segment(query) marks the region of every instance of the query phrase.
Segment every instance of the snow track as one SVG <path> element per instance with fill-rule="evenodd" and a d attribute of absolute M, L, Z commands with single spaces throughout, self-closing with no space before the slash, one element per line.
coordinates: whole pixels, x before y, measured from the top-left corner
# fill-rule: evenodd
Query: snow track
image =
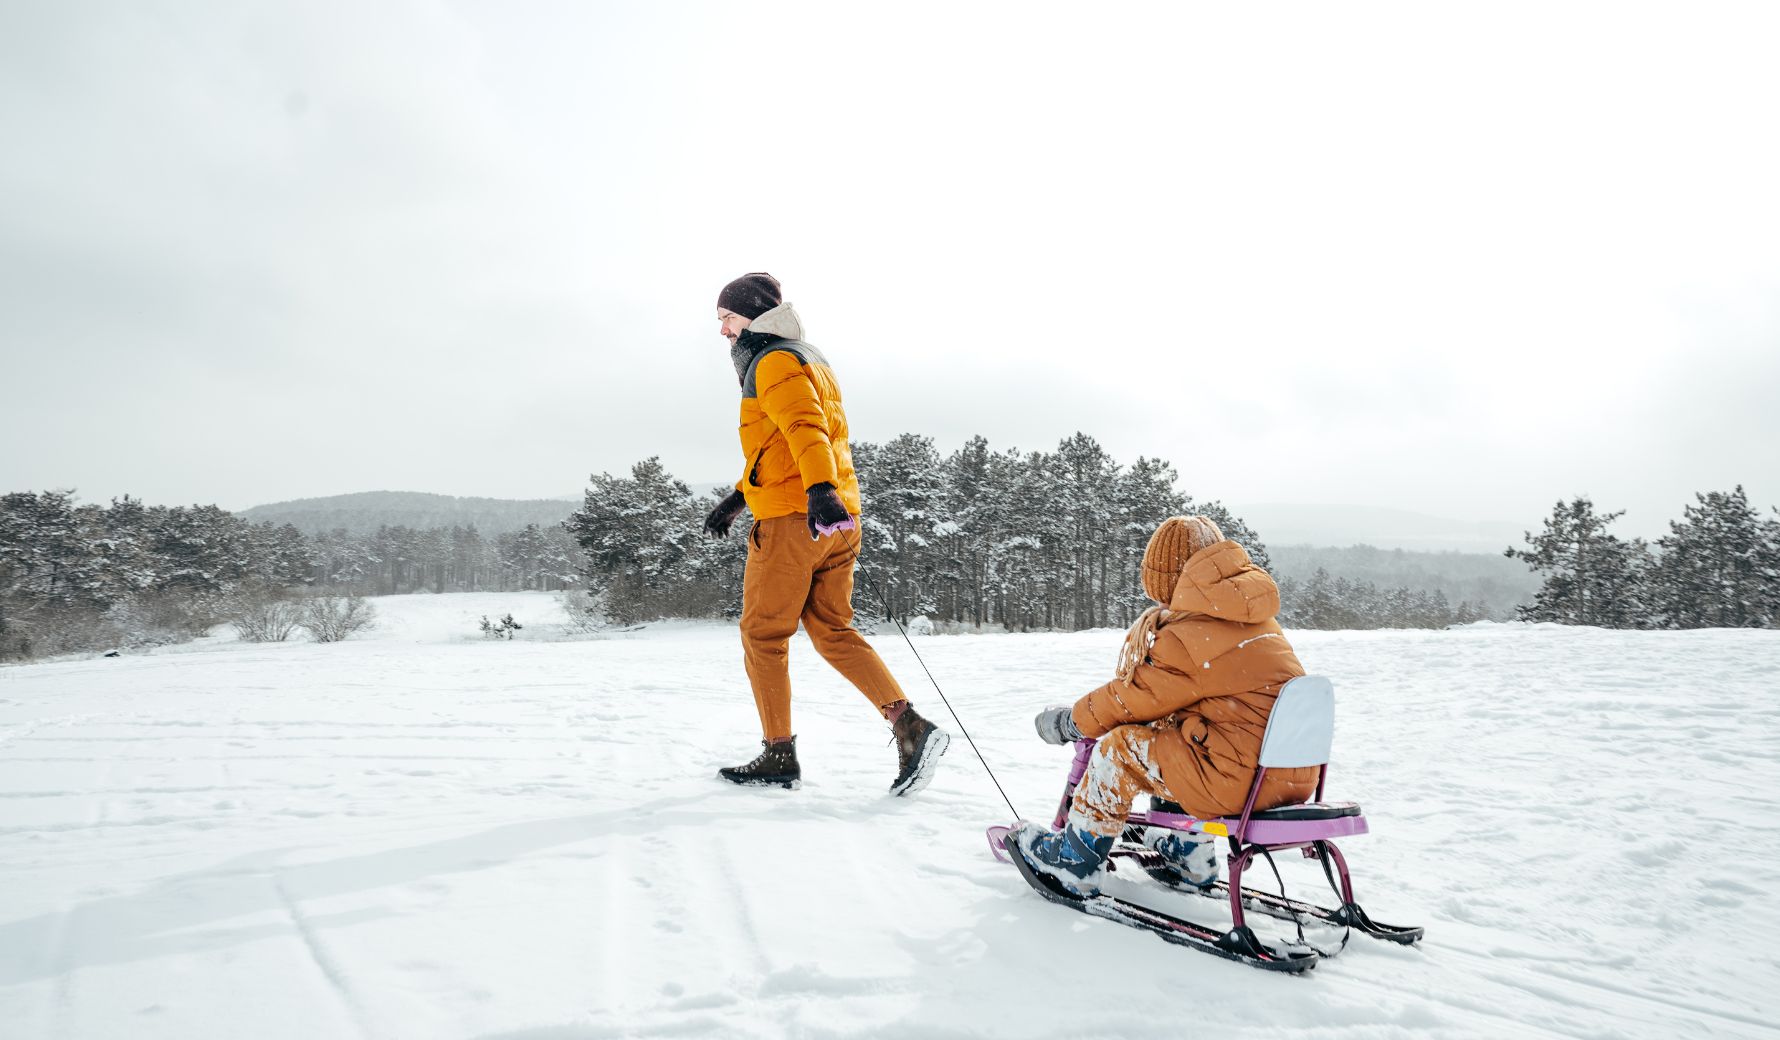
<path fill-rule="evenodd" d="M 550 597 L 477 595 L 378 599 L 383 628 L 346 644 L 249 646 L 216 639 L 151 655 L 0 668 L 0 1028 L 4 1037 L 445 1037 L 562 1040 L 609 1036 L 1172 1036 L 1210 1031 L 1338 1037 L 1776 1037 L 1780 887 L 1780 633 L 1626 633 L 1488 624 L 1454 632 L 1292 633 L 1306 663 L 1337 681 L 1339 722 L 1330 795 L 1363 803 L 1375 833 L 1345 842 L 1361 902 L 1385 920 L 1428 926 L 1419 949 L 1358 941 L 1304 978 L 1273 978 L 1046 904 L 988 854 L 981 831 L 1007 810 L 898 638 L 876 642 L 921 708 L 957 737 L 928 789 L 906 800 L 886 797 L 897 756 L 873 711 L 799 640 L 792 653 L 804 786 L 799 792 L 731 789 L 712 773 L 755 754 L 758 733 L 733 628 L 678 623 L 577 641 L 487 642 L 474 636 L 477 616 L 515 613 L 530 635 L 547 634 L 558 609 Z M 1025 816 L 1049 819 L 1068 757 L 1032 737 L 1030 716 L 1105 679 L 1121 633 L 923 638 L 917 644 Z M 1217 921 L 1217 904 L 1116 881 L 1162 909 Z M 1294 895 L 1326 895 L 1314 865 L 1281 861 Z"/>

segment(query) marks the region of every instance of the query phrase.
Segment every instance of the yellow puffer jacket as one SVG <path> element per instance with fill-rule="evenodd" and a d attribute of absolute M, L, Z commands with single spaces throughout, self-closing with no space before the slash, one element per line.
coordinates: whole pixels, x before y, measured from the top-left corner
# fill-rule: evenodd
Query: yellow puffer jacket
<path fill-rule="evenodd" d="M 738 338 L 732 352 L 742 389 L 739 433 L 746 467 L 737 485 L 756 521 L 807 511 L 807 488 L 822 481 L 833 485 L 846 508 L 855 515 L 861 511 L 859 486 L 848 442 L 848 429 L 839 386 L 822 352 L 802 341 L 803 329 L 795 311 L 788 302 L 763 313 Z"/>

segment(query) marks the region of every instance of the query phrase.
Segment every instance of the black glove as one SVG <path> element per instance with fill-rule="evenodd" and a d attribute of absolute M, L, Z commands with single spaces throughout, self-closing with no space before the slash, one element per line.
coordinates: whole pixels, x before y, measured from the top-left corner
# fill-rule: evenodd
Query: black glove
<path fill-rule="evenodd" d="M 718 504 L 705 520 L 703 526 L 703 532 L 706 536 L 717 539 L 726 538 L 733 521 L 745 507 L 744 495 L 738 490 L 734 490 Z"/>
<path fill-rule="evenodd" d="M 807 525 L 813 541 L 839 530 L 850 529 L 855 526 L 850 514 L 831 483 L 821 481 L 807 489 Z"/>
<path fill-rule="evenodd" d="M 1050 707 L 1039 713 L 1035 718 L 1035 727 L 1040 738 L 1048 743 L 1062 745 L 1083 739 L 1083 735 L 1073 720 L 1071 707 Z"/>

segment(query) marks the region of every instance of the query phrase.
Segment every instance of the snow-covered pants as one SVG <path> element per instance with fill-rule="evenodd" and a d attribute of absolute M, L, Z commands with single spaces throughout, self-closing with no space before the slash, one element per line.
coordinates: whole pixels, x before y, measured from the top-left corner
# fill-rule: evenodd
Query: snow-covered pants
<path fill-rule="evenodd" d="M 804 513 L 757 520 L 749 534 L 741 623 L 744 658 L 766 740 L 791 737 L 788 649 L 800 621 L 817 651 L 880 710 L 905 698 L 902 690 L 875 651 L 852 626 L 853 575 L 862 539 L 858 528 L 811 540 Z"/>
<path fill-rule="evenodd" d="M 1086 771 L 1076 790 L 1069 815 L 1069 824 L 1101 836 L 1116 836 L 1121 833 L 1137 795 L 1148 794 L 1170 801 L 1175 800 L 1164 784 L 1151 753 L 1153 741 L 1166 722 L 1117 726 L 1098 740 Z"/>

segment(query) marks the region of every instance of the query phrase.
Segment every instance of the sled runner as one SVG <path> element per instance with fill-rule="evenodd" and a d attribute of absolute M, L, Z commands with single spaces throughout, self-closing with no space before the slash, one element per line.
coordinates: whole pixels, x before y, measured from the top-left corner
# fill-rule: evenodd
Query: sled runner
<path fill-rule="evenodd" d="M 1103 894 L 1081 897 L 1031 867 L 1015 848 L 1014 825 L 988 828 L 991 851 L 1003 862 L 1011 862 L 1034 889 L 1047 900 L 1152 932 L 1166 940 L 1272 971 L 1301 972 L 1344 948 L 1350 930 L 1407 946 L 1422 939 L 1423 928 L 1390 926 L 1373 921 L 1355 900 L 1348 866 L 1334 839 L 1368 833 L 1367 823 L 1357 803 L 1322 801 L 1333 734 L 1333 686 L 1327 678 L 1303 675 L 1280 689 L 1263 737 L 1258 769 L 1241 816 L 1196 820 L 1168 803 L 1153 803 L 1147 812 L 1132 812 L 1123 839 L 1115 844 L 1107 863 L 1108 870 L 1129 864 L 1171 889 L 1228 901 L 1233 924 L 1224 932 Z M 1227 879 L 1202 888 L 1184 882 L 1159 855 L 1142 846 L 1139 836 L 1147 826 L 1228 839 Z M 1294 850 L 1320 863 L 1340 906 L 1324 907 L 1242 887 L 1243 875 L 1259 856 L 1266 859 L 1279 877 L 1271 855 Z M 1268 769 L 1319 767 L 1314 801 L 1260 811 L 1253 806 Z M 1299 942 L 1279 945 L 1264 944 L 1246 924 L 1245 913 L 1251 911 L 1295 923 Z M 1076 788 L 1086 771 L 1096 741 L 1077 741 L 1075 757 L 1052 828 L 1063 829 Z M 1307 923 L 1343 928 L 1342 942 L 1330 951 L 1305 942 L 1303 928 Z"/>

